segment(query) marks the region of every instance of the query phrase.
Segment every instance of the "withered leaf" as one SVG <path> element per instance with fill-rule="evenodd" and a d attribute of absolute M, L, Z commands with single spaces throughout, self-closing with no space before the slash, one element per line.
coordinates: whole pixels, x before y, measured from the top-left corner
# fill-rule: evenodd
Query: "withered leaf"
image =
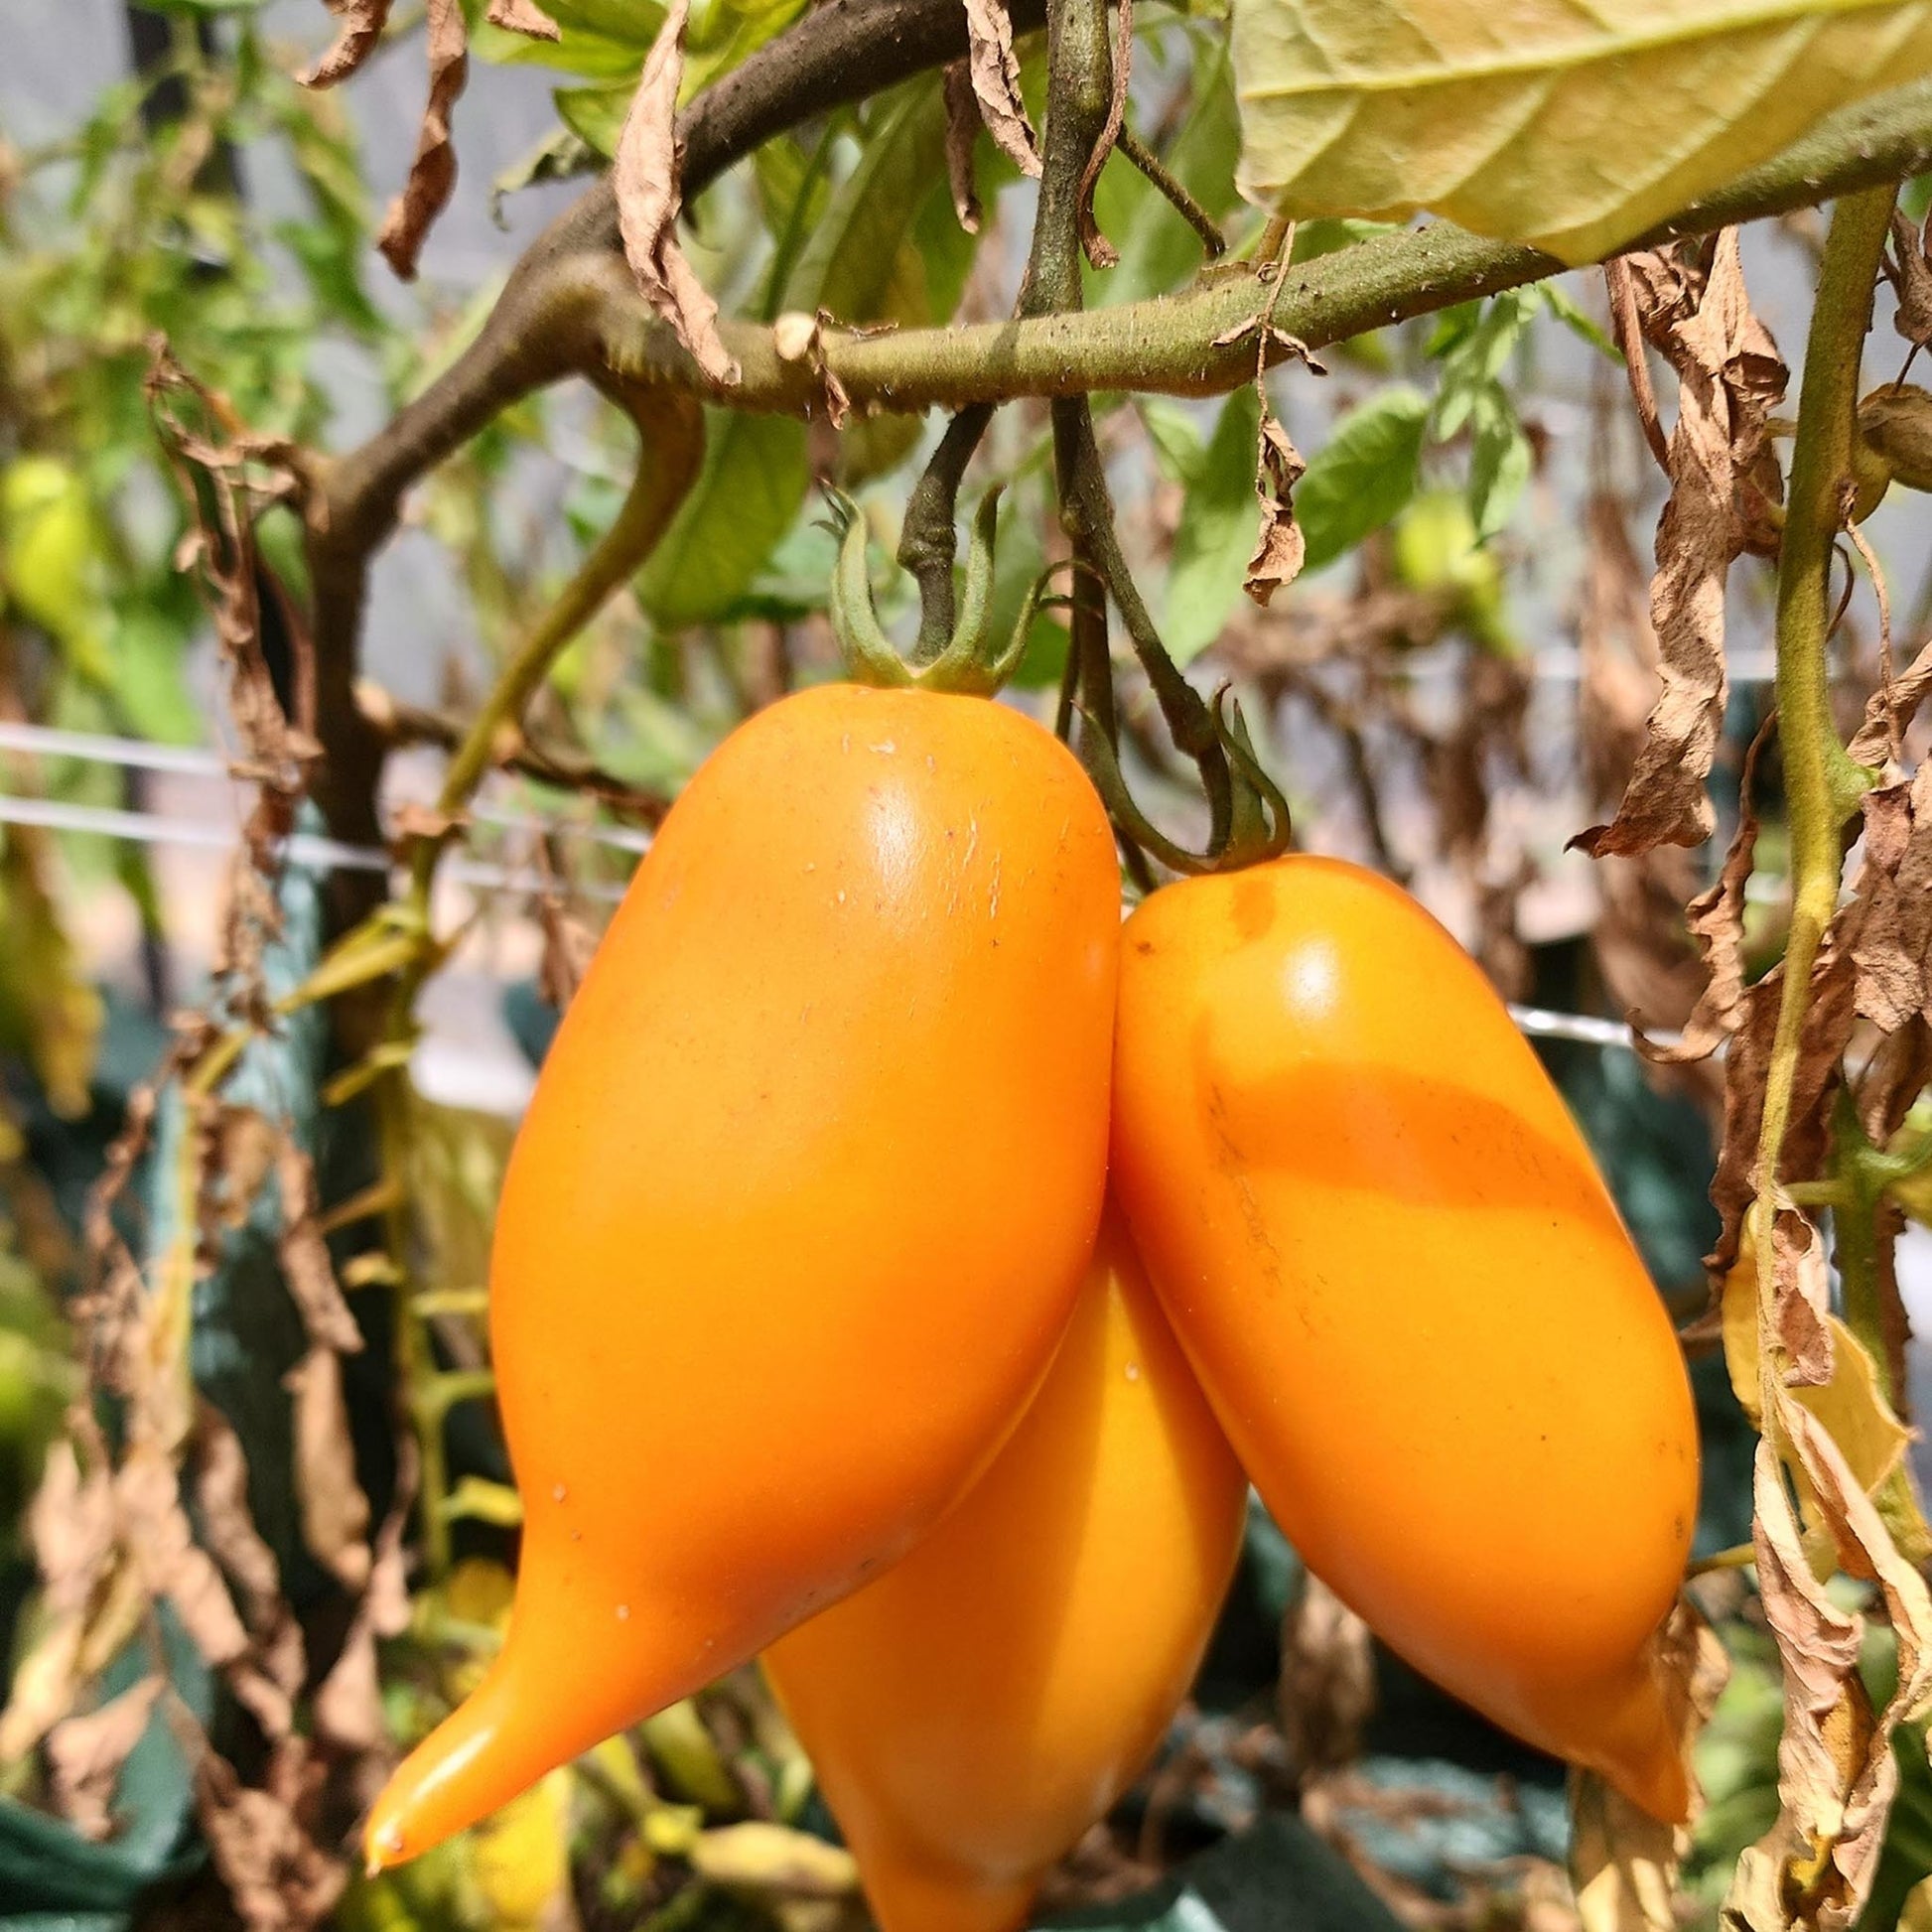
<path fill-rule="evenodd" d="M 402 192 L 391 205 L 376 243 L 400 279 L 414 280 L 421 248 L 431 225 L 449 201 L 457 178 L 457 161 L 450 122 L 454 107 L 468 81 L 467 30 L 460 0 L 428 0 L 428 54 L 430 82 L 415 154 Z"/>
<path fill-rule="evenodd" d="M 345 1866 L 329 1858 L 302 1827 L 289 1803 L 276 1793 L 244 1786 L 231 1766 L 210 1749 L 204 1750 L 195 1780 L 198 1817 L 216 1867 L 248 1932 L 306 1932 L 322 1923 L 341 1895 L 347 1877 Z"/>
<path fill-rule="evenodd" d="M 1041 171 L 1041 155 L 1020 91 L 1020 64 L 1015 50 L 1013 26 L 1004 0 L 965 0 L 969 48 L 968 65 L 971 82 L 984 122 L 996 143 L 1028 177 L 1037 178 Z"/>
<path fill-rule="evenodd" d="M 1307 542 L 1294 514 L 1292 490 L 1307 467 L 1281 423 L 1262 394 L 1257 459 L 1256 492 L 1262 513 L 1256 548 L 1248 564 L 1244 582 L 1245 593 L 1258 605 L 1266 607 L 1277 590 L 1293 582 L 1303 568 Z"/>
<path fill-rule="evenodd" d="M 353 73 L 378 44 L 391 10 L 392 0 L 324 0 L 329 9 L 341 22 L 336 41 L 302 78 L 304 84 L 319 88 L 330 87 Z"/>
<path fill-rule="evenodd" d="M 276 1167 L 283 1222 L 278 1254 L 292 1295 L 301 1312 L 307 1332 L 315 1343 L 343 1353 L 358 1353 L 363 1345 L 360 1332 L 343 1295 L 320 1223 L 313 1162 L 286 1130 L 276 1140 Z"/>
<path fill-rule="evenodd" d="M 978 234 L 983 222 L 974 170 L 974 152 L 981 121 L 969 64 L 963 59 L 949 64 L 943 71 L 943 100 L 946 117 L 945 153 L 949 186 L 956 217 L 965 233 Z"/>
<path fill-rule="evenodd" d="M 1932 965 L 1932 761 L 1926 761 L 1910 781 L 1867 793 L 1862 802 L 1864 822 L 1864 860 L 1854 886 L 1854 906 L 1859 915 L 1851 953 L 1857 970 L 1856 1002 L 1859 1013 L 1889 1035 L 1926 1010 L 1932 997 L 1927 968 Z"/>
<path fill-rule="evenodd" d="M 85 1838 L 99 1842 L 110 1836 L 114 1823 L 109 1807 L 122 1765 L 146 1728 L 164 1683 L 160 1676 L 149 1676 L 89 1714 L 65 1720 L 48 1735 L 47 1748 L 57 1802 L 62 1814 Z"/>
<path fill-rule="evenodd" d="M 1932 215 L 1928 215 L 1924 228 L 1916 228 L 1902 209 L 1894 208 L 1891 219 L 1891 250 L 1884 263 L 1884 271 L 1896 294 L 1894 328 L 1899 336 L 1918 346 L 1932 345 Z"/>
<path fill-rule="evenodd" d="M 1361 1732 L 1375 1703 L 1372 1638 L 1364 1622 L 1311 1574 L 1284 1621 L 1279 1710 L 1298 1775 L 1304 1780 L 1353 1761 L 1360 1753 Z"/>
<path fill-rule="evenodd" d="M 683 253 L 676 232 L 681 207 L 681 149 L 674 122 L 683 70 L 683 40 L 690 0 L 672 0 L 644 66 L 619 140 L 612 175 L 625 254 L 639 289 L 654 312 L 668 321 L 709 379 L 718 384 L 736 383 L 740 371 L 718 333 L 718 307 Z"/>
<path fill-rule="evenodd" d="M 490 0 L 486 15 L 488 23 L 501 29 L 534 39 L 555 42 L 561 39 L 560 26 L 533 0 Z"/>
<path fill-rule="evenodd" d="M 1725 583 L 1750 534 L 1738 500 L 1739 485 L 1753 471 L 1771 405 L 1783 394 L 1787 374 L 1770 338 L 1748 307 L 1734 229 L 1724 230 L 1695 312 L 1670 324 L 1663 345 L 1680 374 L 1679 414 L 1669 444 L 1671 493 L 1658 528 L 1651 614 L 1660 648 L 1663 689 L 1649 720 L 1648 737 L 1615 816 L 1570 842 L 1593 855 L 1641 853 L 1661 844 L 1695 845 L 1711 834 L 1716 818 L 1705 787 L 1719 736 L 1727 689 L 1724 654 Z"/>
<path fill-rule="evenodd" d="M 1897 1685 L 1883 1713 L 1874 1713 L 1857 1671 L 1863 1620 L 1832 1603 L 1807 1558 L 1789 1488 L 1770 1441 L 1760 1440 L 1756 1458 L 1754 1547 L 1764 1611 L 1777 1640 L 1785 1678 L 1785 1722 L 1779 1749 L 1780 1820 L 1770 1835 L 1744 1855 L 1725 1905 L 1726 1918 L 1755 1932 L 1786 1932 L 1786 1870 L 1800 1861 L 1807 1867 L 1805 1919 L 1825 1932 L 1840 1932 L 1855 1921 L 1869 1894 L 1899 1772 L 1889 1738 L 1897 1725 L 1923 1709 L 1932 1693 L 1932 1603 L 1923 1581 L 1897 1552 L 1879 1515 L 1823 1427 L 1797 1403 L 1785 1403 L 1782 1418 L 1792 1450 L 1832 1530 L 1840 1569 L 1880 1588 L 1897 1642 Z"/>
<path fill-rule="evenodd" d="M 72 1442 L 61 1440 L 50 1446 L 40 1487 L 28 1512 L 27 1528 L 41 1576 L 46 1632 L 15 1671 L 8 1703 L 0 1713 L 0 1760 L 13 1761 L 24 1755 L 69 1711 L 77 1690 L 95 1594 L 115 1562 L 114 1509 L 109 1479 L 103 1467 L 94 1465 L 83 1480 Z"/>
<path fill-rule="evenodd" d="M 1932 641 L 1922 647 L 1905 670 L 1868 697 L 1863 721 L 1847 750 L 1854 762 L 1873 767 L 1881 766 L 1888 757 L 1894 726 L 1901 736 L 1912 723 L 1932 686 Z"/>
<path fill-rule="evenodd" d="M 1782 1379 L 1787 1388 L 1817 1388 L 1830 1382 L 1835 1364 L 1830 1314 L 1831 1283 L 1822 1239 L 1806 1217 L 1796 1209 L 1780 1208 L 1772 1218 L 1773 1298 L 1768 1312 L 1772 1334 L 1785 1364 Z"/>
<path fill-rule="evenodd" d="M 1739 786 L 1739 817 L 1716 885 L 1690 901 L 1685 919 L 1703 957 L 1707 981 L 1683 1029 L 1680 1042 L 1672 1047 L 1655 1047 L 1638 1035 L 1637 1044 L 1644 1056 L 1658 1062 L 1684 1062 L 1707 1058 L 1739 1024 L 1745 995 L 1744 921 L 1746 889 L 1752 873 L 1759 826 L 1754 810 L 1755 776 L 1758 759 L 1774 726 L 1775 714 L 1771 714 L 1756 734 L 1747 754 Z"/>
<path fill-rule="evenodd" d="M 293 1398 L 294 1475 L 304 1541 L 311 1552 L 351 1590 L 359 1590 L 369 1578 L 369 1503 L 357 1479 L 342 1381 L 341 1358 L 331 1346 L 317 1345 L 283 1379 Z"/>

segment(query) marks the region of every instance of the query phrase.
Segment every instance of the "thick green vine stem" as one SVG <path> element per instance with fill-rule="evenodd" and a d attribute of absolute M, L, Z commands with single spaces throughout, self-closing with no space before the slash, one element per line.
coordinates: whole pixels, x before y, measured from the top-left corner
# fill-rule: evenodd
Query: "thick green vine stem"
<path fill-rule="evenodd" d="M 1832 621 L 1829 580 L 1833 551 L 1856 492 L 1854 452 L 1860 365 L 1896 190 L 1895 185 L 1854 194 L 1838 201 L 1825 247 L 1808 341 L 1779 559 L 1776 687 L 1789 826 L 1792 900 L 1778 1019 L 1766 1084 L 1757 1160 L 1756 1196 L 1766 1218 L 1776 1204 L 1812 969 L 1840 893 L 1843 828 L 1873 778 L 1846 753 L 1832 720 L 1826 652 Z M 1768 1307 L 1773 1288 L 1774 1248 L 1767 1220 L 1757 1246 L 1760 1301 Z M 1765 1374 L 1778 1372 L 1766 1351 Z"/>
<path fill-rule="evenodd" d="M 992 615 L 999 487 L 987 491 L 976 511 L 952 632 L 932 659 L 920 667 L 908 662 L 892 642 L 879 619 L 871 582 L 867 524 L 854 503 L 837 490 L 827 488 L 833 529 L 842 539 L 828 598 L 828 614 L 849 672 L 856 681 L 884 688 L 910 688 L 947 694 L 992 696 L 1009 680 L 1023 655 L 1037 600 L 1038 586 L 1031 592 L 1012 634 L 996 642 L 993 637 Z"/>

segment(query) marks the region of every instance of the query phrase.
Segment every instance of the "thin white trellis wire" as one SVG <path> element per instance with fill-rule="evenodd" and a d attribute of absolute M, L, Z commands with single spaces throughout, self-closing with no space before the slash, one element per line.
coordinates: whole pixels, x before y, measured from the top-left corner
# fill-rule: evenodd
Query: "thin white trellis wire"
<path fill-rule="evenodd" d="M 220 752 L 208 749 L 159 746 L 132 739 L 0 720 L 0 749 L 99 764 L 212 778 L 233 778 L 232 762 Z M 611 848 L 636 854 L 648 849 L 650 833 L 635 828 L 517 812 L 483 802 L 472 807 L 473 817 L 497 828 L 537 835 L 564 830 Z"/>
<path fill-rule="evenodd" d="M 211 850 L 232 850 L 240 841 L 235 829 L 207 822 L 179 820 L 119 809 L 0 794 L 0 821 L 155 844 L 173 844 Z M 1509 1014 L 1527 1035 L 1570 1040 L 1603 1048 L 1635 1049 L 1632 1029 L 1618 1021 L 1513 1004 Z M 319 835 L 295 833 L 283 845 L 284 857 L 293 863 L 314 868 L 387 873 L 393 864 L 390 855 L 375 848 L 354 847 Z M 458 883 L 482 890 L 534 895 L 556 883 L 532 868 L 511 869 L 457 857 L 447 861 L 443 872 Z M 623 887 L 606 882 L 588 882 L 574 888 L 585 897 L 613 902 L 621 897 Z M 1682 1036 L 1667 1033 L 1650 1035 L 1657 1046 L 1675 1045 Z"/>
<path fill-rule="evenodd" d="M 0 794 L 0 822 L 108 837 L 146 844 L 169 844 L 208 850 L 232 850 L 240 843 L 240 833 L 233 827 L 203 821 L 182 820 L 113 808 Z M 350 846 L 323 836 L 297 832 L 282 843 L 286 860 L 313 869 L 387 873 L 395 862 L 381 849 Z M 479 890 L 534 895 L 555 887 L 556 881 L 533 868 L 507 868 L 457 856 L 444 863 L 443 876 Z M 621 885 L 594 881 L 578 883 L 571 889 L 583 897 L 614 902 L 623 895 Z"/>

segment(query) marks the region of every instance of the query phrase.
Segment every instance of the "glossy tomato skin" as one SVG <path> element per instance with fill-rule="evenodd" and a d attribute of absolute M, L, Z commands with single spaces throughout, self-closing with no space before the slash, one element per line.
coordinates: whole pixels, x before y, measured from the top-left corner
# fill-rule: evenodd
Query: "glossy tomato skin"
<path fill-rule="evenodd" d="M 1026 1923 L 1041 1877 L 1111 1806 L 1151 1755 L 1195 1675 L 1239 1551 L 1248 1486 L 1170 1330 L 1122 1225 L 1109 1213 L 1075 1316 L 1039 1394 L 1002 1452 L 964 1501 L 891 1572 L 793 1631 L 764 1654 L 764 1671 L 814 1763 L 825 1794 L 856 1857 L 881 1932 L 1014 1932 Z"/>
<path fill-rule="evenodd" d="M 906 1551 L 983 1469 L 1036 1388 L 1071 1311 L 1099 1218 L 1104 1182 L 1119 897 L 1114 844 L 1096 795 L 1066 749 L 1021 713 L 981 699 L 832 685 L 797 694 L 747 722 L 694 776 L 642 864 L 552 1045 L 510 1162 L 493 1237 L 490 1319 L 503 1422 L 527 1520 L 507 1647 L 478 1693 L 405 1763 L 369 1821 L 368 1848 L 381 1863 L 417 1854 L 603 1737 L 711 1680 Z"/>
<path fill-rule="evenodd" d="M 1680 1585 L 1697 1509 L 1698 1448 L 1689 1383 L 1673 1328 L 1562 1100 L 1476 965 L 1412 898 L 1378 876 L 1326 858 L 1296 857 L 1156 892 L 1123 926 L 1114 1125 L 1114 1184 L 1169 1313 L 1238 1454 L 1306 1562 L 1396 1650 L 1438 1682 L 1528 1741 L 1597 1770 L 1657 1816 L 1681 1818 L 1689 1797 L 1653 1637 Z"/>

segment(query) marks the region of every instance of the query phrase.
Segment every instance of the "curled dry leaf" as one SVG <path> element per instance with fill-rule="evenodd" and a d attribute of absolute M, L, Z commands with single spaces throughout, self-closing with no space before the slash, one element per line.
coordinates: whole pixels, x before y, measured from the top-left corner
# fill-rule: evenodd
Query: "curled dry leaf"
<path fill-rule="evenodd" d="M 245 1650 L 222 1662 L 223 1673 L 238 1699 L 254 1714 L 272 1742 L 290 1735 L 294 1703 L 306 1676 L 306 1653 L 301 1631 L 281 1590 L 279 1565 L 255 1526 L 248 1507 L 246 1458 L 238 1438 L 220 1413 L 205 1402 L 199 1409 L 193 1452 L 193 1494 L 202 1542 L 237 1587 L 247 1636 Z"/>
<path fill-rule="evenodd" d="M 429 89 L 414 157 L 402 192 L 390 206 L 376 243 L 400 279 L 414 280 L 421 249 L 429 229 L 449 201 L 458 173 L 451 121 L 455 104 L 467 85 L 468 62 L 467 28 L 460 0 L 428 0 L 428 36 Z"/>
<path fill-rule="evenodd" d="M 975 176 L 974 151 L 982 122 L 968 60 L 950 63 L 943 71 L 943 101 L 946 118 L 945 151 L 948 181 L 956 217 L 965 233 L 977 235 L 983 222 Z"/>
<path fill-rule="evenodd" d="M 59 1439 L 49 1449 L 39 1490 L 28 1512 L 27 1529 L 42 1581 L 43 1635 L 15 1672 L 8 1704 L 0 1714 L 0 1761 L 17 1762 L 70 1709 L 84 1669 L 83 1654 L 103 1583 L 115 1569 L 115 1517 L 110 1482 L 103 1466 L 94 1464 L 83 1479 L 72 1441 Z"/>
<path fill-rule="evenodd" d="M 1785 1403 L 1781 1420 L 1796 1465 L 1818 1498 L 1844 1574 L 1878 1586 L 1896 1641 L 1898 1678 L 1883 1712 L 1874 1713 L 1858 1671 L 1863 1619 L 1834 1603 L 1814 1574 L 1777 1452 L 1767 1438 L 1758 1445 L 1754 1484 L 1754 1549 L 1765 1615 L 1776 1637 L 1785 1674 L 1785 1717 L 1779 1751 L 1780 1820 L 1768 1836 L 1744 1854 L 1725 1904 L 1726 1921 L 1754 1932 L 1784 1932 L 1794 1921 L 1832 1932 L 1854 1924 L 1869 1893 L 1899 1773 L 1890 1734 L 1932 1702 L 1932 1602 L 1923 1580 L 1897 1551 L 1885 1525 L 1826 1429 L 1799 1404 Z"/>
<path fill-rule="evenodd" d="M 1902 209 L 1894 208 L 1891 220 L 1891 249 L 1884 263 L 1884 272 L 1895 292 L 1894 328 L 1900 337 L 1918 346 L 1932 345 L 1932 215 L 1928 215 L 1924 227 L 1916 227 Z"/>
<path fill-rule="evenodd" d="M 58 1810 L 83 1837 L 97 1842 L 109 1838 L 115 1824 L 109 1808 L 122 1765 L 146 1728 L 164 1684 L 160 1676 L 149 1676 L 89 1714 L 66 1720 L 51 1732 L 46 1743 Z"/>
<path fill-rule="evenodd" d="M 1675 1047 L 1659 1048 L 1638 1036 L 1638 1048 L 1647 1058 L 1663 1063 L 1705 1059 L 1740 1025 L 1745 997 L 1744 917 L 1746 889 L 1752 873 L 1759 826 L 1754 807 L 1756 768 L 1776 721 L 1772 713 L 1757 732 L 1747 753 L 1739 786 L 1739 818 L 1717 882 L 1686 907 L 1686 923 L 1702 954 L 1707 979 Z"/>
<path fill-rule="evenodd" d="M 690 0 L 672 0 L 646 61 L 619 139 L 612 175 L 625 254 L 638 286 L 651 308 L 669 323 L 706 375 L 719 385 L 735 382 L 740 372 L 719 335 L 717 306 L 683 253 L 676 232 L 681 207 L 681 150 L 674 123 L 683 69 L 683 40 Z"/>
<path fill-rule="evenodd" d="M 277 1137 L 275 1160 L 283 1224 L 278 1250 L 285 1277 L 312 1341 L 342 1353 L 359 1353 L 363 1339 L 341 1290 L 319 1218 L 319 1206 L 313 1162 L 285 1129 Z"/>
<path fill-rule="evenodd" d="M 1855 903 L 1863 906 L 1852 951 L 1857 977 L 1857 1012 L 1890 1035 L 1932 1005 L 1928 971 L 1932 966 L 1932 760 L 1921 764 L 1913 780 L 1866 793 L 1863 800 L 1865 858 L 1855 886 Z"/>
<path fill-rule="evenodd" d="M 196 1770 L 197 1814 L 215 1865 L 248 1932 L 304 1932 L 321 1924 L 339 1899 L 346 1881 L 346 1868 L 324 1854 L 282 1794 L 244 1786 L 226 1761 L 205 1745 Z"/>
<path fill-rule="evenodd" d="M 1670 1932 L 1680 1924 L 1674 1908 L 1676 1871 L 1689 1843 L 1689 1833 L 1653 1820 L 1591 1773 L 1573 1773 L 1570 1796 L 1573 1829 L 1570 1867 L 1582 1932 Z M 1677 1694 L 1675 1718 L 1687 1766 L 1691 1764 L 1694 1744 L 1714 1711 L 1730 1672 L 1723 1643 L 1693 1604 L 1681 1597 L 1659 1636 L 1658 1665 Z"/>
<path fill-rule="evenodd" d="M 1362 1729 L 1375 1705 L 1372 1638 L 1366 1624 L 1311 1574 L 1284 1622 L 1282 1673 L 1279 1688 L 1279 1711 L 1297 1772 L 1306 1779 L 1354 1761 L 1360 1754 Z"/>
<path fill-rule="evenodd" d="M 1028 177 L 1038 178 L 1042 164 L 1038 143 L 1021 95 L 1019 63 L 1015 49 L 1012 23 L 1005 0 L 965 0 L 969 50 L 967 69 L 984 123 L 996 143 Z"/>
<path fill-rule="evenodd" d="M 302 78 L 305 85 L 320 88 L 329 87 L 353 74 L 378 43 L 391 10 L 392 0 L 325 0 L 325 4 L 341 23 L 335 42 Z"/>
<path fill-rule="evenodd" d="M 1739 508 L 1739 490 L 1756 464 L 1771 406 L 1784 392 L 1787 373 L 1769 334 L 1749 309 L 1734 228 L 1726 228 L 1719 238 L 1696 310 L 1682 318 L 1682 271 L 1641 273 L 1641 258 L 1633 258 L 1645 336 L 1662 335 L 1661 345 L 1679 372 L 1678 411 L 1670 442 L 1671 495 L 1657 528 L 1657 574 L 1651 583 L 1651 614 L 1662 661 L 1663 690 L 1650 716 L 1649 735 L 1614 817 L 1570 841 L 1591 855 L 1645 852 L 1658 845 L 1696 845 L 1709 838 L 1717 819 L 1705 789 L 1725 709 L 1725 584 L 1749 538 L 1750 524 Z"/>
<path fill-rule="evenodd" d="M 1256 493 L 1262 513 L 1256 548 L 1248 563 L 1244 581 L 1244 592 L 1257 604 L 1266 608 L 1275 593 L 1299 576 L 1306 556 L 1305 536 L 1295 518 L 1291 491 L 1308 467 L 1282 425 L 1272 412 L 1264 389 L 1261 393 L 1260 425 L 1257 458 Z"/>
<path fill-rule="evenodd" d="M 1905 670 L 1868 698 L 1863 719 L 1847 750 L 1855 762 L 1873 767 L 1881 766 L 1888 755 L 1894 730 L 1901 736 L 1908 729 L 1932 688 L 1932 641 L 1923 646 Z"/>
<path fill-rule="evenodd" d="M 533 0 L 490 0 L 486 15 L 488 23 L 506 31 L 534 39 L 551 42 L 561 40 L 559 25 Z"/>
<path fill-rule="evenodd" d="M 317 1345 L 283 1378 L 293 1400 L 294 1478 L 304 1541 L 311 1553 L 350 1590 L 362 1589 L 370 1569 L 368 1501 L 357 1479 L 339 1355 L 331 1346 Z"/>

